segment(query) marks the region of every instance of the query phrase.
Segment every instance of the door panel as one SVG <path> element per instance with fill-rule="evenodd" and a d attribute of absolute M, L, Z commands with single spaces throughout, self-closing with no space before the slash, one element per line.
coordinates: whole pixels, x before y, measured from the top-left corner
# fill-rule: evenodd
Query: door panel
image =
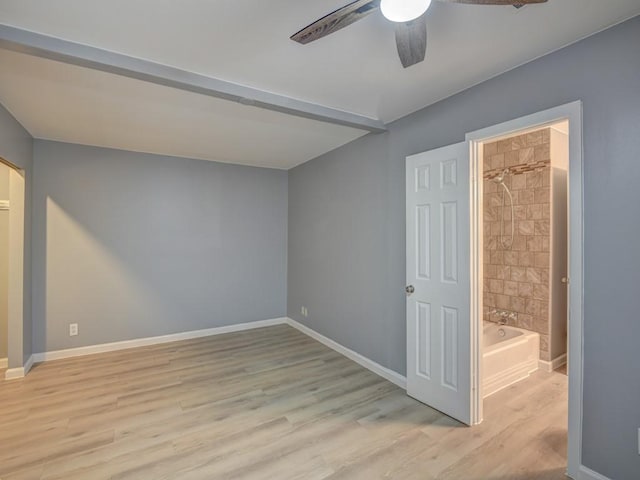
<path fill-rule="evenodd" d="M 407 219 L 407 284 L 415 288 L 407 298 L 407 394 L 468 425 L 471 421 L 470 302 L 469 174 L 469 147 L 467 142 L 407 157 L 406 183 L 407 187 L 406 205 Z"/>

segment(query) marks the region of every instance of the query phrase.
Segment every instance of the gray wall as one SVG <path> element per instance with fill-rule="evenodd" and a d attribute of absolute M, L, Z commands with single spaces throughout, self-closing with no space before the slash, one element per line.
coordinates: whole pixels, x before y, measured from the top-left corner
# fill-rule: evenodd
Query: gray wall
<path fill-rule="evenodd" d="M 283 171 L 237 166 L 36 140 L 34 150 L 34 242 L 33 247 L 34 275 L 34 351 L 41 352 L 187 331 L 286 316 L 287 173 Z M 70 338 L 67 331 L 71 322 L 79 324 L 79 336 Z"/>
<path fill-rule="evenodd" d="M 640 136 L 637 131 L 640 125 L 640 16 L 618 26 L 518 68 L 393 123 L 388 134 L 367 136 L 289 171 L 289 207 L 288 314 L 295 319 L 395 371 L 405 373 L 405 265 L 404 157 L 464 140 L 465 133 L 576 100 L 584 101 L 585 333 L 585 355 L 583 464 L 613 479 L 634 479 L 640 471 L 640 457 L 637 453 L 637 429 L 640 425 L 640 373 L 639 369 L 640 255 L 637 248 L 640 228 L 636 213 L 640 200 Z M 309 308 L 309 318 L 300 317 L 301 304 Z"/>
<path fill-rule="evenodd" d="M 0 103 L 0 157 L 25 171 L 25 204 L 24 249 L 25 253 L 24 274 L 24 308 L 22 324 L 9 325 L 9 368 L 22 367 L 24 363 L 30 356 L 32 352 L 31 293 L 31 256 L 27 253 L 31 251 L 31 202 L 33 143 L 32 137 L 28 133 Z M 19 341 L 22 336 L 22 345 Z"/>

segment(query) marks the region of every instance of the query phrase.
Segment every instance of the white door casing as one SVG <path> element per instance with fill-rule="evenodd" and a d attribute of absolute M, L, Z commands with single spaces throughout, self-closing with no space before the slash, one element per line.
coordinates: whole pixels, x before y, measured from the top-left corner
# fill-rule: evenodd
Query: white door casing
<path fill-rule="evenodd" d="M 418 400 L 468 425 L 472 424 L 470 290 L 470 237 L 469 142 L 457 144 L 407 157 L 406 168 L 407 288 L 414 291 L 407 296 L 407 393 Z"/>

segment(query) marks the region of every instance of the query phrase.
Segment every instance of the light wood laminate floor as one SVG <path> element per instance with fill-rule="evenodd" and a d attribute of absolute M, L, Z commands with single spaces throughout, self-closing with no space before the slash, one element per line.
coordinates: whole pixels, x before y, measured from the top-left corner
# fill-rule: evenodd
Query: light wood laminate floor
<path fill-rule="evenodd" d="M 555 373 L 540 373 L 485 400 L 485 423 L 470 429 L 404 395 L 404 391 L 286 325 L 257 330 L 46 363 L 35 366 L 26 379 L 0 383 L 0 476 L 1 480 L 54 479 L 279 479 L 369 479 L 492 479 L 562 479 L 566 464 L 567 376 Z"/>

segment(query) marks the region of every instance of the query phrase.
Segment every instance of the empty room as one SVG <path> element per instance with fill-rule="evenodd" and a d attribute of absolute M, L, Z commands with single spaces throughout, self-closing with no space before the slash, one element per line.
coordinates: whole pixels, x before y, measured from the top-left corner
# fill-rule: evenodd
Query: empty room
<path fill-rule="evenodd" d="M 199 479 L 396 480 L 640 480 L 640 254 L 637 247 L 640 229 L 640 2 L 636 0 L 273 0 L 58 0 L 0 0 L 0 480 L 194 480 Z"/>

